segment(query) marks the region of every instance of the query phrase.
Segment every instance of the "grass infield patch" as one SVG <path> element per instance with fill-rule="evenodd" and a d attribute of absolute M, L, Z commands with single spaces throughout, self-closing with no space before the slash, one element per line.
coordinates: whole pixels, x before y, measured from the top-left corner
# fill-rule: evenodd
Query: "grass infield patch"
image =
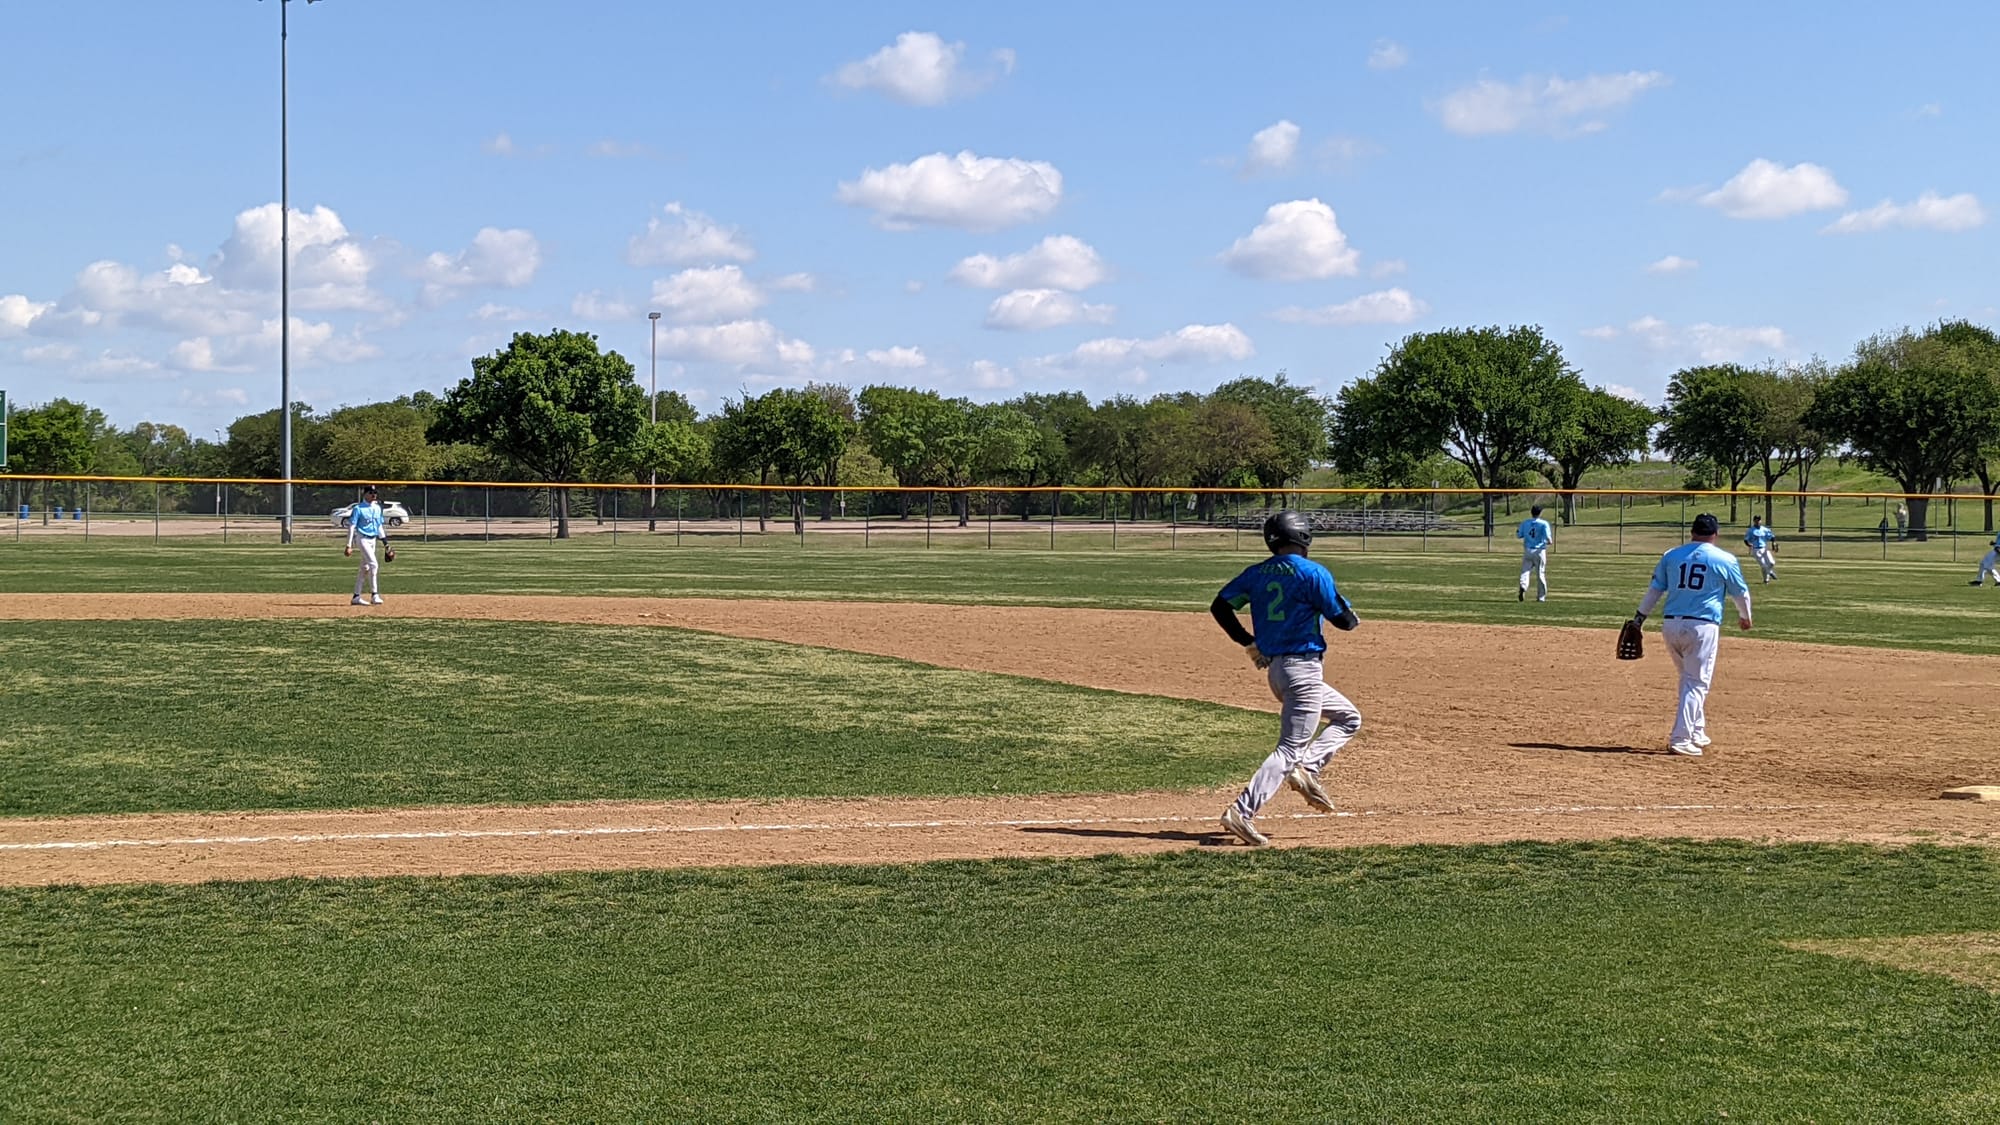
<path fill-rule="evenodd" d="M 1262 757 L 1275 733 L 1270 716 L 1202 703 L 1098 691 L 1021 678 L 948 670 L 886 658 L 668 629 L 388 619 L 300 621 L 0 622 L 0 667 L 6 668 L 8 722 L 0 728 L 0 815 L 522 803 L 621 798 L 675 799 L 1121 791 L 1220 784 Z"/>
<path fill-rule="evenodd" d="M 2000 1112 L 2000 996 L 1944 978 L 1793 950 L 1786 943 L 1871 940 L 1984 927 L 2000 910 L 2000 867 L 1985 849 L 1614 842 L 1490 847 L 1197 852 L 1095 860 L 0 891 L 0 1054 L 7 1075 L 0 1115 L 15 1121 L 179 1118 L 353 1120 L 1694 1120 L 1992 1121 Z"/>

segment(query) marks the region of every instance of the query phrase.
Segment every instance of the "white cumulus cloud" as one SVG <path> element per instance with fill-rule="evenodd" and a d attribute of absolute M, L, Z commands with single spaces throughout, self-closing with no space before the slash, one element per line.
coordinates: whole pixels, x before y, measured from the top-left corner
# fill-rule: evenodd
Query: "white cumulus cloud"
<path fill-rule="evenodd" d="M 1082 291 L 1107 280 L 1108 272 L 1096 250 L 1073 235 L 1048 236 L 1026 251 L 1002 258 L 981 254 L 962 259 L 949 274 L 951 280 L 976 288 L 1040 288 Z"/>
<path fill-rule="evenodd" d="M 1393 70 L 1406 65 L 1409 60 L 1409 53 L 1406 47 L 1399 43 L 1386 39 L 1380 39 L 1375 42 L 1368 55 L 1367 62 L 1368 69 L 1380 71 Z"/>
<path fill-rule="evenodd" d="M 1624 330 L 1648 348 L 1655 351 L 1691 355 L 1706 363 L 1721 363 L 1768 357 L 1790 350 L 1792 343 L 1787 333 L 1775 326 L 1729 326 L 1703 322 L 1679 327 L 1653 316 L 1645 316 L 1628 323 Z"/>
<path fill-rule="evenodd" d="M 1767 159 L 1757 158 L 1718 189 L 1697 196 L 1697 203 L 1718 210 L 1732 218 L 1758 220 L 1780 219 L 1815 210 L 1826 210 L 1845 205 L 1849 193 L 1840 186 L 1829 170 L 1817 164 L 1803 163 L 1785 167 Z"/>
<path fill-rule="evenodd" d="M 620 321 L 639 317 L 641 313 L 637 306 L 623 297 L 608 295 L 600 291 L 594 290 L 589 292 L 576 294 L 571 303 L 571 314 L 581 319 L 596 321 Z"/>
<path fill-rule="evenodd" d="M 1051 163 L 1017 159 L 981 157 L 963 150 L 955 156 L 935 152 L 907 163 L 867 169 L 857 180 L 840 184 L 837 197 L 841 202 L 874 210 L 878 224 L 889 229 L 907 229 L 926 224 L 978 230 L 996 229 L 1040 218 L 1054 210 L 1062 196 L 1062 175 Z"/>
<path fill-rule="evenodd" d="M 40 317 L 54 307 L 53 302 L 35 302 L 22 295 L 0 296 L 0 337 L 23 334 Z"/>
<path fill-rule="evenodd" d="M 1359 253 L 1348 244 L 1331 207 L 1317 198 L 1278 203 L 1267 209 L 1263 220 L 1251 233 L 1237 240 L 1221 257 L 1225 265 L 1249 277 L 1286 281 L 1313 280 L 1357 273 Z"/>
<path fill-rule="evenodd" d="M 168 352 L 170 365 L 183 371 L 244 373 L 267 367 L 280 351 L 280 321 L 275 317 L 263 321 L 255 333 L 223 337 L 200 336 L 180 341 Z M 349 363 L 378 358 L 381 350 L 363 338 L 357 329 L 340 334 L 330 322 L 309 322 L 297 317 L 290 318 L 290 349 L 294 363 L 305 366 L 327 363 Z"/>
<path fill-rule="evenodd" d="M 1274 312 L 1275 318 L 1284 322 L 1323 326 L 1371 324 L 1404 324 L 1412 322 L 1429 311 L 1430 306 L 1404 289 L 1398 287 L 1363 295 L 1346 302 L 1317 308 L 1287 307 Z"/>
<path fill-rule="evenodd" d="M 682 325 L 659 331 L 659 347 L 661 356 L 676 360 L 713 362 L 742 367 L 810 364 L 815 351 L 803 341 L 787 338 L 771 323 L 761 320 L 740 320 L 717 325 Z"/>
<path fill-rule="evenodd" d="M 991 303 L 985 321 L 985 327 L 1006 330 L 1038 330 L 1079 323 L 1110 323 L 1115 311 L 1111 305 L 1085 304 L 1073 294 L 1055 289 L 1019 289 L 1002 295 Z"/>
<path fill-rule="evenodd" d="M 765 294 L 734 265 L 687 269 L 654 283 L 651 303 L 669 319 L 680 323 L 733 321 L 742 320 L 766 303 Z"/>
<path fill-rule="evenodd" d="M 1926 192 L 1907 204 L 1897 204 L 1887 199 L 1868 209 L 1847 212 L 1824 229 L 1823 233 L 1862 233 L 1894 228 L 1958 232 L 1977 228 L 1986 222 L 1987 214 L 1977 197 L 1967 192 L 1943 198 L 1935 192 Z"/>
<path fill-rule="evenodd" d="M 479 230 L 468 248 L 455 254 L 436 252 L 426 257 L 415 272 L 423 282 L 425 299 L 432 302 L 448 299 L 463 291 L 484 288 L 517 288 L 530 284 L 539 268 L 541 260 L 540 243 L 530 231 L 523 229 L 502 229 L 488 226 Z"/>
<path fill-rule="evenodd" d="M 1291 168 L 1298 152 L 1301 128 L 1289 120 L 1281 120 L 1253 134 L 1243 166 L 1244 175 L 1253 175 L 1281 172 Z"/>
<path fill-rule="evenodd" d="M 1598 131 L 1606 126 L 1603 115 L 1627 105 L 1645 91 L 1667 85 L 1668 77 L 1657 71 L 1614 73 L 1574 78 L 1528 76 L 1512 84 L 1486 78 L 1448 94 L 1433 107 L 1446 129 L 1468 137 L 1531 130 L 1561 135 L 1574 135 Z"/>
<path fill-rule="evenodd" d="M 1085 342 L 1061 360 L 1079 366 L 1104 367 L 1143 363 L 1183 363 L 1246 359 L 1254 355 L 1255 348 L 1248 336 L 1231 323 L 1217 325 L 1188 325 L 1176 331 L 1147 339 L 1103 338 Z"/>
<path fill-rule="evenodd" d="M 756 258 L 755 250 L 737 228 L 720 224 L 706 214 L 686 208 L 678 201 L 664 206 L 663 216 L 649 219 L 646 231 L 630 238 L 625 257 L 627 264 L 637 267 L 706 264 L 722 262 L 747 262 Z"/>
<path fill-rule="evenodd" d="M 1012 50 L 1002 49 L 992 53 L 990 69 L 972 70 L 964 67 L 965 42 L 946 42 L 936 33 L 909 31 L 865 59 L 843 65 L 832 78 L 833 83 L 849 89 L 874 90 L 908 105 L 936 106 L 977 92 L 1014 68 L 1015 58 Z"/>
<path fill-rule="evenodd" d="M 1668 255 L 1645 266 L 1646 272 L 1658 274 L 1668 274 L 1692 271 L 1699 267 L 1699 261 L 1677 255 Z"/>

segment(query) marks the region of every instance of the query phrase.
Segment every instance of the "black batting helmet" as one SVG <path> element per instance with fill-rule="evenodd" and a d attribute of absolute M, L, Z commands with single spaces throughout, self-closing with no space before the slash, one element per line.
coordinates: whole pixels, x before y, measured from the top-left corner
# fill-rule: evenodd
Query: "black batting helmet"
<path fill-rule="evenodd" d="M 1263 526 L 1263 538 L 1268 548 L 1275 552 L 1288 543 L 1304 548 L 1309 547 L 1313 537 L 1310 524 L 1306 517 L 1300 513 L 1288 510 L 1275 513 L 1268 517 Z"/>

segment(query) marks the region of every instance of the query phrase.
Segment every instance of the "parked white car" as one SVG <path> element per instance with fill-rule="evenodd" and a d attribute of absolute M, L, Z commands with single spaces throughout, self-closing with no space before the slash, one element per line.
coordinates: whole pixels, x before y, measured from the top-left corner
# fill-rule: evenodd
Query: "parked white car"
<path fill-rule="evenodd" d="M 409 519 L 409 514 L 401 502 L 385 501 L 381 504 L 385 521 L 392 528 L 403 526 Z M 331 521 L 335 527 L 345 528 L 350 525 L 352 504 L 335 509 L 331 514 Z"/>

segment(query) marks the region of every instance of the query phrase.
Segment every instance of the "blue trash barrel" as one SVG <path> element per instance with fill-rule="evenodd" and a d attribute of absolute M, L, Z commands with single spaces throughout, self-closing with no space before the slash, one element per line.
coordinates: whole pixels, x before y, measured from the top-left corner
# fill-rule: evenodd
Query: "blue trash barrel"
<path fill-rule="evenodd" d="M 28 520 L 30 517 L 30 506 L 24 503 L 19 506 L 18 518 L 22 520 Z"/>
<path fill-rule="evenodd" d="M 58 505 L 53 507 L 54 520 L 59 521 L 63 518 L 64 510 L 62 506 Z"/>
<path fill-rule="evenodd" d="M 84 510 L 80 507 L 73 510 L 72 521 L 81 521 L 84 517 Z"/>

